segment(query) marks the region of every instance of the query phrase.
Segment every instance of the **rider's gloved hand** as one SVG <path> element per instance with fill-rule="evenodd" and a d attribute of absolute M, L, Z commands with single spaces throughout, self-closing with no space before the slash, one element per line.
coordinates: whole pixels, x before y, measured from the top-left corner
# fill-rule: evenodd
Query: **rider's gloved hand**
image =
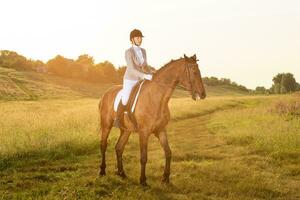
<path fill-rule="evenodd" d="M 145 74 L 144 77 L 144 79 L 151 80 L 152 80 L 152 75 L 150 74 Z"/>
<path fill-rule="evenodd" d="M 150 69 L 150 73 L 152 74 L 157 72 L 157 70 L 153 67 L 149 67 Z"/>

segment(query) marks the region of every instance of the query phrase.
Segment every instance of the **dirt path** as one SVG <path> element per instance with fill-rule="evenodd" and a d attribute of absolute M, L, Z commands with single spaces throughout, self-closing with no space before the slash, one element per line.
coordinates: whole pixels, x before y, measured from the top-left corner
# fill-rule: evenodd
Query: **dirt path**
<path fill-rule="evenodd" d="M 18 89 L 23 95 L 26 95 L 26 99 L 31 100 L 36 100 L 37 98 L 38 97 L 34 94 L 22 84 L 19 80 L 15 78 L 10 76 L 9 72 L 2 72 L 1 75 L 4 75 L 9 81 L 13 86 L 14 87 Z"/>
<path fill-rule="evenodd" d="M 209 131 L 206 126 L 213 114 L 205 115 L 171 122 L 168 127 L 169 140 L 173 154 L 171 169 L 171 185 L 163 186 L 160 182 L 164 164 L 164 155 L 159 143 L 155 137 L 150 137 L 147 173 L 149 188 L 143 188 L 139 186 L 139 174 L 140 170 L 138 138 L 136 134 L 132 135 L 124 153 L 124 166 L 128 179 L 122 179 L 114 175 L 116 162 L 114 152 L 114 145 L 118 136 L 113 136 L 109 141 L 107 156 L 107 176 L 98 178 L 99 157 L 98 148 L 91 154 L 53 162 L 39 161 L 37 165 L 11 170 L 1 174 L 0 187 L 0 199 L 22 198 L 27 199 L 31 196 L 35 199 L 160 199 L 278 199 L 297 199 L 296 181 L 282 176 L 280 170 L 266 157 L 257 154 L 247 147 L 230 145 L 222 138 Z"/>
<path fill-rule="evenodd" d="M 36 100 L 37 98 L 38 97 L 29 90 L 18 80 L 9 76 L 8 74 L 7 76 L 15 85 L 17 87 L 27 95 L 28 95 L 30 101 L 31 100 Z"/>

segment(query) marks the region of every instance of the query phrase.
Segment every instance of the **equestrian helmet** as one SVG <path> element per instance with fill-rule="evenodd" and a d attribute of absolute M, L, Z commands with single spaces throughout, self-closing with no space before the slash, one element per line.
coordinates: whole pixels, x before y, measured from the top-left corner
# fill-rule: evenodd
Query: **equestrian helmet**
<path fill-rule="evenodd" d="M 131 39 L 135 37 L 140 37 L 138 36 L 143 37 L 144 37 L 141 31 L 137 29 L 135 29 L 131 31 L 130 34 L 130 42 L 131 40 Z"/>

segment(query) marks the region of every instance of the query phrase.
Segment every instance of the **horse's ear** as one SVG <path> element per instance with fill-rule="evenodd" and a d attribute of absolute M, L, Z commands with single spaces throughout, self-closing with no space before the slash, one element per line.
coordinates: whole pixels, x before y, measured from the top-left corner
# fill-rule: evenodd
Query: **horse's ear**
<path fill-rule="evenodd" d="M 195 61 L 199 61 L 196 56 L 196 54 L 194 54 L 191 58 Z"/>
<path fill-rule="evenodd" d="M 185 54 L 184 53 L 184 57 L 186 61 L 189 57 L 185 56 L 187 55 Z"/>

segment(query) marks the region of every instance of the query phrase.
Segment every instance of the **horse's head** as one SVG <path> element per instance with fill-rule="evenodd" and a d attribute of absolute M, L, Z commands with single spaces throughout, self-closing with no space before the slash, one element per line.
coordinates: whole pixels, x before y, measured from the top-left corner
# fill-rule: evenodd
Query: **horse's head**
<path fill-rule="evenodd" d="M 183 62 L 184 64 L 184 71 L 179 78 L 179 85 L 182 85 L 186 90 L 190 91 L 193 100 L 204 99 L 206 96 L 206 94 L 201 75 L 197 62 L 196 54 L 195 54 L 191 57 L 189 57 L 184 54 Z"/>

